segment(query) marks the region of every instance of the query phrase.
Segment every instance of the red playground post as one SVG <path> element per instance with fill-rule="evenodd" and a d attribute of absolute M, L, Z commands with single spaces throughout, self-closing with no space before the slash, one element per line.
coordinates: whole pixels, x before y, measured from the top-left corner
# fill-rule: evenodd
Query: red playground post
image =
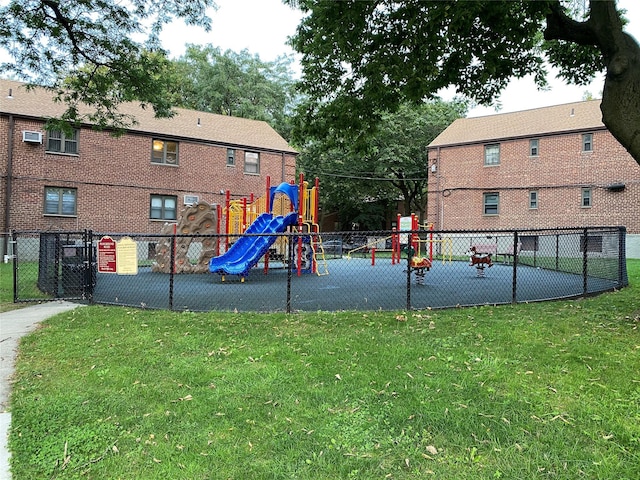
<path fill-rule="evenodd" d="M 265 212 L 271 212 L 270 197 L 270 180 L 271 182 L 270 176 L 266 176 L 266 184 L 265 207 Z M 264 274 L 267 275 L 269 268 L 269 251 L 268 249 L 264 256 Z"/>

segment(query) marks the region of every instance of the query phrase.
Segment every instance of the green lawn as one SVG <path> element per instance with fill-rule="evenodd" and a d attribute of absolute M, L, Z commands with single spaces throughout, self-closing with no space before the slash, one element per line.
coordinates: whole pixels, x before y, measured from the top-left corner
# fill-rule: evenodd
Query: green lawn
<path fill-rule="evenodd" d="M 13 280 L 12 265 L 8 264 L 0 263 L 0 313 L 11 309 L 15 308 L 11 302 L 13 302 Z"/>
<path fill-rule="evenodd" d="M 22 340 L 12 399 L 11 461 L 14 480 L 41 478 L 138 479 L 491 479 L 640 479 L 640 260 L 628 261 L 631 287 L 584 300 L 415 312 L 355 312 L 295 314 L 178 313 L 97 306 L 83 307 L 49 320 L 37 331 Z"/>
<path fill-rule="evenodd" d="M 17 304 L 13 304 L 13 266 L 9 262 L 8 264 L 0 263 L 0 313 L 6 311 L 24 307 L 30 305 L 25 303 Z M 38 269 L 38 263 L 26 263 L 21 269 L 21 284 L 24 288 L 19 292 L 21 298 L 39 298 L 45 300 L 51 297 L 39 291 L 37 287 Z"/>

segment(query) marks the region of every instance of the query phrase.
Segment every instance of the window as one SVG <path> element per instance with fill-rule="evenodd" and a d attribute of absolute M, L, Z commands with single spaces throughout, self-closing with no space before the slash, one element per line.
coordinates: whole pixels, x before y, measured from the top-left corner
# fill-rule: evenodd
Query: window
<path fill-rule="evenodd" d="M 44 214 L 47 215 L 54 215 L 75 216 L 77 211 L 77 190 L 74 188 L 50 187 L 45 187 Z"/>
<path fill-rule="evenodd" d="M 483 211 L 484 215 L 499 215 L 499 193 L 483 193 Z"/>
<path fill-rule="evenodd" d="M 235 166 L 235 149 L 228 148 L 227 151 L 227 160 L 226 165 L 229 166 Z"/>
<path fill-rule="evenodd" d="M 75 129 L 71 132 L 66 133 L 61 130 L 51 130 L 47 132 L 47 151 L 50 152 L 78 155 L 78 130 Z"/>
<path fill-rule="evenodd" d="M 526 251 L 538 251 L 539 247 L 539 239 L 538 235 L 532 235 L 526 236 L 522 235 L 524 236 L 519 236 L 519 240 L 521 243 L 521 250 Z"/>
<path fill-rule="evenodd" d="M 160 220 L 176 220 L 177 216 L 177 196 L 151 195 L 150 212 L 150 218 Z"/>
<path fill-rule="evenodd" d="M 580 252 L 592 252 L 601 253 L 603 250 L 603 237 L 600 235 L 589 235 L 587 236 L 581 235 L 580 240 Z"/>
<path fill-rule="evenodd" d="M 484 165 L 500 165 L 500 144 L 493 144 L 491 145 L 485 145 L 485 154 Z"/>
<path fill-rule="evenodd" d="M 533 157 L 535 157 L 539 155 L 539 139 L 532 139 L 530 140 L 529 151 L 529 155 Z"/>
<path fill-rule="evenodd" d="M 154 163 L 177 165 L 178 163 L 178 142 L 157 139 L 153 139 L 152 146 L 152 157 L 151 161 Z"/>
<path fill-rule="evenodd" d="M 584 208 L 591 207 L 592 205 L 592 189 L 590 188 L 582 188 L 582 195 L 581 206 Z"/>
<path fill-rule="evenodd" d="M 530 191 L 529 194 L 529 208 L 532 209 L 537 209 L 538 207 L 538 191 Z"/>
<path fill-rule="evenodd" d="M 260 174 L 260 162 L 259 153 L 253 152 L 245 152 L 244 172 L 252 174 Z"/>
<path fill-rule="evenodd" d="M 582 135 L 582 151 L 584 152 L 588 152 L 593 151 L 593 134 L 589 133 L 587 133 Z"/>

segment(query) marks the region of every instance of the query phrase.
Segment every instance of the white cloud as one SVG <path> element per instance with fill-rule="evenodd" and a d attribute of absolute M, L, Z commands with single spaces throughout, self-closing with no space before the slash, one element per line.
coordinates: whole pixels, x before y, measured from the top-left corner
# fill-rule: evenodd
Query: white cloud
<path fill-rule="evenodd" d="M 200 28 L 185 26 L 183 22 L 179 21 L 167 26 L 161 35 L 163 46 L 170 51 L 170 55 L 175 58 L 183 54 L 187 43 L 203 45 L 210 44 L 223 50 L 231 50 L 237 52 L 246 49 L 253 54 L 258 54 L 262 60 L 271 61 L 282 55 L 294 55 L 293 51 L 286 43 L 288 37 L 293 35 L 302 17 L 301 12 L 283 4 L 281 0 L 216 0 L 219 7 L 217 11 L 211 10 L 212 28 L 209 33 Z M 571 86 L 550 76 L 550 90 L 544 92 L 538 91 L 532 79 L 528 78 L 512 80 L 500 97 L 501 112 L 509 112 L 582 100 L 587 91 L 596 98 L 600 97 L 603 84 L 601 76 L 588 87 Z M 618 7 L 627 10 L 627 17 L 630 22 L 626 29 L 635 39 L 640 39 L 640 2 L 636 0 L 618 0 Z M 497 113 L 493 108 L 477 107 L 469 114 L 476 116 Z M 7 54 L 0 49 L 0 62 Z M 300 69 L 293 67 L 296 74 Z M 0 0 L 4 4 L 7 0 Z"/>
<path fill-rule="evenodd" d="M 262 60 L 271 61 L 282 55 L 291 55 L 295 53 L 286 43 L 288 37 L 293 35 L 302 17 L 301 12 L 286 5 L 280 0 L 217 0 L 218 7 L 217 11 L 211 10 L 212 27 L 209 33 L 200 28 L 188 27 L 182 22 L 177 22 L 166 27 L 161 35 L 164 48 L 169 49 L 171 57 L 178 57 L 183 54 L 187 43 L 203 45 L 210 44 L 223 50 L 241 51 L 245 49 L 254 54 L 258 54 Z"/>
<path fill-rule="evenodd" d="M 603 75 L 599 75 L 587 86 L 568 85 L 561 79 L 555 78 L 555 73 L 551 73 L 548 78 L 550 89 L 543 91 L 538 90 L 531 76 L 512 80 L 502 93 L 498 101 L 501 107 L 498 112 L 492 107 L 476 107 L 469 112 L 469 116 L 473 117 L 518 111 L 579 101 L 583 100 L 585 93 L 589 93 L 594 98 L 601 98 L 604 81 Z M 626 31 L 640 41 L 640 2 L 636 0 L 617 0 L 618 8 L 627 10 L 626 16 L 629 21 Z"/>
<path fill-rule="evenodd" d="M 212 31 L 208 32 L 178 23 L 167 28 L 162 36 L 165 48 L 169 49 L 172 56 L 176 57 L 184 54 L 184 43 L 207 44 L 238 52 L 245 49 L 267 61 L 274 61 L 278 56 L 295 54 L 286 43 L 288 37 L 293 35 L 302 17 L 302 13 L 285 5 L 279 0 L 218 0 L 219 10 L 211 12 L 212 24 Z M 601 97 L 604 79 L 600 76 L 587 86 L 568 85 L 552 73 L 549 77 L 549 90 L 539 92 L 532 78 L 513 79 L 499 98 L 500 112 L 510 112 L 577 101 L 581 101 L 587 92 L 595 98 Z M 627 10 L 627 17 L 630 21 L 626 30 L 636 38 L 640 40 L 640 2 L 636 0 L 618 0 L 618 7 Z M 470 112 L 470 116 L 495 114 L 496 110 L 491 107 L 476 107 Z M 449 90 L 448 97 L 453 96 L 452 90 Z"/>

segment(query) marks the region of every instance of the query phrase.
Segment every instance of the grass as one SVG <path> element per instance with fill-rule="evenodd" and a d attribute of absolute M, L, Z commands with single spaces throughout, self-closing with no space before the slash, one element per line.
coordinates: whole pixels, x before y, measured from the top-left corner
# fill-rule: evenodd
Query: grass
<path fill-rule="evenodd" d="M 29 303 L 21 303 L 19 304 L 13 303 L 13 265 L 10 263 L 0 263 L 0 313 L 30 305 Z M 24 263 L 19 273 L 21 279 L 20 284 L 23 288 L 19 293 L 19 298 L 29 298 L 47 300 L 50 296 L 39 291 L 37 287 L 38 269 L 38 263 Z"/>
<path fill-rule="evenodd" d="M 13 281 L 11 264 L 0 263 L 0 304 L 8 303 L 13 301 L 13 295 L 12 291 L 13 287 Z"/>
<path fill-rule="evenodd" d="M 12 265 L 8 263 L 0 263 L 0 313 L 15 308 L 13 301 L 13 278 Z"/>
<path fill-rule="evenodd" d="M 10 443 L 13 478 L 169 479 L 369 479 L 382 478 L 511 479 L 640 478 L 640 261 L 628 261 L 631 287 L 585 300 L 416 312 L 321 312 L 297 315 L 269 314 L 174 313 L 99 306 L 83 307 L 47 320 L 38 331 L 22 339 L 12 398 L 12 426 Z"/>

